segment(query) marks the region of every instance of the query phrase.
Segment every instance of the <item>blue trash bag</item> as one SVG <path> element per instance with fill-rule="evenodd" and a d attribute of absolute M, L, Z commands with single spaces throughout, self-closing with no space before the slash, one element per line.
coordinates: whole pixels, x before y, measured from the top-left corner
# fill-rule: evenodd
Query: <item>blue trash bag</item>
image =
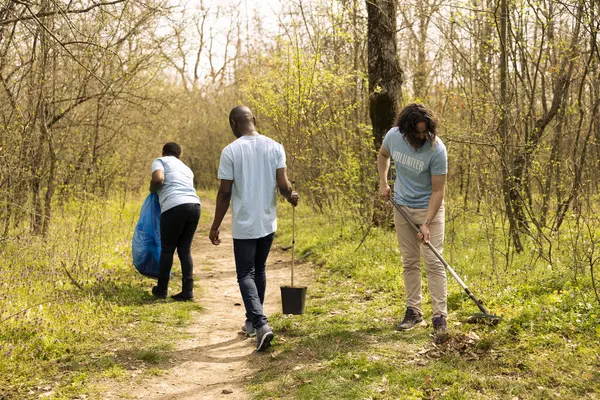
<path fill-rule="evenodd" d="M 137 270 L 142 274 L 149 277 L 159 278 L 159 263 L 161 251 L 160 228 L 160 216 L 161 214 L 158 196 L 156 193 L 150 193 L 145 200 L 141 208 L 140 217 L 134 232 L 132 242 L 132 255 L 133 263 Z"/>

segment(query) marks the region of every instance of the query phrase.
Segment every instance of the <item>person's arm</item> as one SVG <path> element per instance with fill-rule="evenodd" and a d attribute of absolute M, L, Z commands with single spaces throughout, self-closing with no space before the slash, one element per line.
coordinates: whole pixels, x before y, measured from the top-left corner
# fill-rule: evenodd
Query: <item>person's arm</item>
<path fill-rule="evenodd" d="M 152 177 L 149 189 L 150 192 L 154 193 L 159 189 L 161 188 L 164 183 L 165 176 L 164 174 L 164 170 L 160 169 L 158 169 L 154 171 L 153 170 Z"/>
<path fill-rule="evenodd" d="M 229 207 L 232 192 L 233 180 L 226 180 L 222 179 L 220 182 L 220 186 L 217 194 L 214 218 L 210 231 L 209 238 L 214 245 L 218 245 L 222 242 L 219 237 L 219 228 Z"/>
<path fill-rule="evenodd" d="M 380 181 L 379 188 L 379 193 L 385 202 L 390 198 L 391 194 L 391 189 L 388 183 L 388 173 L 390 166 L 390 160 L 391 156 L 390 152 L 386 149 L 382 145 L 379 151 L 377 163 Z"/>
<path fill-rule="evenodd" d="M 276 171 L 276 179 L 278 188 L 281 195 L 293 206 L 297 206 L 299 198 L 299 194 L 293 190 L 292 186 L 287 176 L 286 168 L 277 168 Z"/>
<path fill-rule="evenodd" d="M 428 243 L 430 239 L 429 225 L 439 210 L 444 200 L 447 175 L 432 175 L 432 194 L 429 201 L 425 219 L 420 228 L 421 232 L 418 238 L 422 240 L 426 243 Z"/>

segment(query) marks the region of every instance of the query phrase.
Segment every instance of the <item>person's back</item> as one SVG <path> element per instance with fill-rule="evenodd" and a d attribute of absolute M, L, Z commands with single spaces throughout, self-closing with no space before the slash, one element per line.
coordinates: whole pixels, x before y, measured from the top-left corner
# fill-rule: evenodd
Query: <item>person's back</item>
<path fill-rule="evenodd" d="M 181 154 L 181 148 L 177 143 L 169 142 L 163 146 L 162 157 L 156 158 L 152 164 L 152 180 L 149 190 L 158 194 L 161 211 L 160 225 L 161 241 L 161 253 L 159 265 L 159 275 L 157 285 L 152 288 L 152 294 L 159 298 L 166 298 L 172 265 L 174 252 L 177 248 L 182 270 L 182 292 L 173 296 L 175 300 L 185 301 L 193 299 L 193 261 L 191 255 L 191 247 L 201 212 L 200 202 L 193 185 L 193 172 L 179 158 Z"/>
<path fill-rule="evenodd" d="M 234 141 L 223 150 L 219 172 L 219 179 L 233 180 L 232 195 L 232 236 L 237 239 L 251 239 L 263 237 L 276 231 L 277 227 L 276 212 L 276 192 L 277 188 L 276 169 L 285 168 L 285 153 L 282 145 L 263 135 L 243 136 Z"/>
<path fill-rule="evenodd" d="M 163 185 L 157 191 L 161 207 L 161 212 L 164 212 L 178 205 L 188 203 L 201 204 L 195 190 L 193 183 L 194 174 L 191 169 L 175 156 L 164 156 L 154 160 L 152 166 L 152 170 L 163 169 L 165 177 Z"/>

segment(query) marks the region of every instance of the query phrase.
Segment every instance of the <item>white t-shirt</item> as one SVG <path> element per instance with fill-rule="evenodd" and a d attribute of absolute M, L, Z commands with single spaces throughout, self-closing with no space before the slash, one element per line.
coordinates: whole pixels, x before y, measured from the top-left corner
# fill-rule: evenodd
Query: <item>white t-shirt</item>
<path fill-rule="evenodd" d="M 174 207 L 184 204 L 201 204 L 193 185 L 193 179 L 194 175 L 190 168 L 185 165 L 181 160 L 173 156 L 166 156 L 155 159 L 152 164 L 152 172 L 159 170 L 164 170 L 165 177 L 163 185 L 157 192 L 162 213 Z"/>
<path fill-rule="evenodd" d="M 275 232 L 277 228 L 276 211 L 276 195 L 277 191 L 276 170 L 286 167 L 286 158 L 283 146 L 271 139 L 262 135 L 242 136 L 224 148 L 221 155 L 218 176 L 219 180 L 233 180 L 232 195 L 232 238 L 237 239 L 258 239 Z"/>

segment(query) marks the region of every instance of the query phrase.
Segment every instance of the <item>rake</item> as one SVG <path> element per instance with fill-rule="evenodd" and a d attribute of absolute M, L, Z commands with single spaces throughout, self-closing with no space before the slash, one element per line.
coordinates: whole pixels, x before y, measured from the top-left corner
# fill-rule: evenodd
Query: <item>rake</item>
<path fill-rule="evenodd" d="M 477 306 L 481 312 L 475 314 L 468 319 L 467 322 L 476 323 L 483 323 L 487 325 L 497 325 L 502 319 L 503 317 L 490 314 L 483 304 L 470 290 L 449 264 L 445 261 L 441 254 L 435 249 L 431 243 L 427 242 L 425 244 L 435 255 L 455 279 L 464 290 L 469 297 Z M 408 214 L 395 202 L 390 198 L 389 200 L 395 208 L 406 220 L 416 233 L 420 233 L 419 227 L 413 223 Z"/>

